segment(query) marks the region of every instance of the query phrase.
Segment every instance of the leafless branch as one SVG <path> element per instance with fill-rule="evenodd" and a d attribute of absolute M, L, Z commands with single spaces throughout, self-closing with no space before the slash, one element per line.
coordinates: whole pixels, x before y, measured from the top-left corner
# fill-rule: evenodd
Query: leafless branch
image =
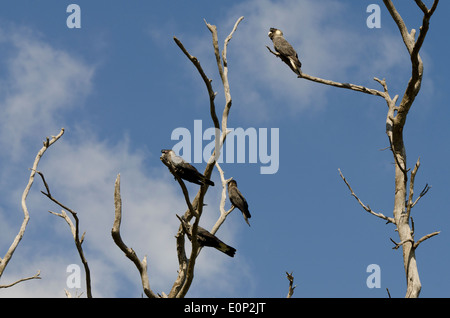
<path fill-rule="evenodd" d="M 221 55 L 219 54 L 219 50 L 217 30 L 216 26 L 210 24 L 205 21 L 206 26 L 210 31 L 212 35 L 212 39 L 214 51 L 219 72 L 222 82 L 224 90 L 225 98 L 225 105 L 222 117 L 222 134 L 220 139 L 219 137 L 219 126 L 215 124 L 216 132 L 215 138 L 216 142 L 215 147 L 214 154 L 209 161 L 211 164 L 219 158 L 222 146 L 227 134 L 227 124 L 229 112 L 232 104 L 232 100 L 230 91 L 230 87 L 228 79 L 228 72 L 227 51 L 228 45 L 239 24 L 245 17 L 240 17 L 236 22 L 231 32 L 226 38 L 224 42 L 224 47 Z"/>
<path fill-rule="evenodd" d="M 406 186 L 409 170 L 406 166 L 406 152 L 403 137 L 403 132 L 408 112 L 420 90 L 423 74 L 423 63 L 419 53 L 429 28 L 429 22 L 438 5 L 439 0 L 434 0 L 432 7 L 428 9 L 421 0 L 414 0 L 423 13 L 422 25 L 416 41 L 416 29 L 411 29 L 410 33 L 401 16 L 393 4 L 391 0 L 382 0 L 399 30 L 404 43 L 410 56 L 411 64 L 411 76 L 399 105 L 396 105 L 399 95 L 391 98 L 388 92 L 386 81 L 375 78 L 373 79 L 383 86 L 383 91 L 373 90 L 360 85 L 336 82 L 319 78 L 302 73 L 298 77 L 326 85 L 349 89 L 377 96 L 383 97 L 387 103 L 388 109 L 386 120 L 386 132 L 395 161 L 395 189 L 393 218 L 387 217 L 380 213 L 376 213 L 362 203 L 353 191 L 348 183 L 340 172 L 342 178 L 355 198 L 366 211 L 387 221 L 396 224 L 401 241 L 395 247 L 403 246 L 403 258 L 407 280 L 407 288 L 406 297 L 418 297 L 421 287 L 413 247 L 404 242 L 414 242 L 411 236 L 408 219 L 410 210 L 416 202 L 412 203 L 412 197 L 413 191 L 410 191 L 410 198 L 406 200 Z M 271 53 L 280 58 L 280 55 L 267 47 Z M 425 194 L 430 188 L 426 187 L 421 193 Z M 405 201 L 407 206 L 407 213 L 405 213 Z M 414 182 L 409 185 L 413 186 Z"/>
<path fill-rule="evenodd" d="M 189 53 L 181 42 L 177 37 L 173 37 L 174 40 L 178 46 L 182 51 L 194 65 L 197 69 L 205 84 L 206 85 L 210 100 L 210 111 L 211 115 L 215 128 L 220 128 L 220 126 L 218 118 L 215 111 L 215 104 L 214 102 L 216 94 L 213 89 L 211 84 L 212 80 L 206 75 L 197 58 Z"/>
<path fill-rule="evenodd" d="M 394 219 L 386 216 L 381 213 L 377 213 L 373 211 L 370 207 L 365 205 L 354 192 L 350 185 L 345 178 L 342 173 L 340 169 L 338 169 L 341 177 L 343 181 L 344 181 L 351 193 L 351 194 L 366 211 L 373 215 L 383 219 L 387 221 L 388 223 L 392 223 L 394 224 L 396 223 Z"/>
<path fill-rule="evenodd" d="M 43 143 L 43 147 L 39 151 L 36 156 L 33 164 L 28 182 L 23 192 L 21 202 L 24 218 L 21 226 L 18 233 L 3 258 L 0 258 L 0 277 L 1 277 L 7 265 L 11 259 L 18 245 L 22 239 L 26 229 L 28 223 L 30 218 L 29 213 L 26 202 L 26 199 L 33 184 L 37 167 L 40 161 L 46 150 L 58 140 L 64 133 L 64 128 L 62 128 L 58 135 L 54 136 L 50 139 L 47 137 Z"/>
<path fill-rule="evenodd" d="M 178 182 L 182 190 L 185 200 L 186 203 L 192 216 L 199 216 L 199 211 L 195 209 L 194 208 L 190 200 L 188 191 L 185 185 L 183 180 L 179 177 L 174 168 L 171 162 L 167 161 L 165 157 L 161 157 L 160 160 L 167 166 L 174 177 Z"/>
<path fill-rule="evenodd" d="M 390 240 L 396 245 L 392 248 L 394 249 L 397 249 L 404 244 L 408 242 L 412 243 L 412 248 L 415 249 L 419 246 L 419 244 L 428 239 L 439 234 L 440 232 L 441 231 L 437 231 L 432 233 L 431 233 L 424 236 L 417 241 L 415 243 L 414 240 L 411 238 L 407 239 L 399 243 L 395 242 L 391 237 Z"/>
<path fill-rule="evenodd" d="M 39 270 L 36 274 L 30 277 L 20 279 L 10 284 L 6 285 L 0 285 L 0 289 L 4 288 L 8 288 L 13 286 L 21 282 L 22 282 L 29 280 L 36 279 L 41 279 L 40 275 L 40 271 Z"/>
<path fill-rule="evenodd" d="M 420 28 L 420 33 L 416 41 L 414 37 L 415 33 L 415 29 L 412 29 L 410 34 L 401 16 L 396 9 L 391 0 L 383 0 L 384 3 L 398 27 L 400 31 L 403 41 L 411 57 L 412 71 L 411 77 L 399 107 L 395 120 L 403 126 L 406 120 L 406 116 L 420 89 L 423 72 L 423 64 L 419 54 L 421 48 L 429 28 L 429 21 L 438 4 L 439 0 L 435 0 L 430 10 L 428 10 L 421 0 L 416 0 L 416 3 L 424 13 L 422 24 Z"/>
<path fill-rule="evenodd" d="M 217 30 L 216 26 L 210 24 L 205 21 L 206 26 L 210 31 L 212 35 L 214 51 L 225 94 L 226 101 L 222 117 L 222 128 L 220 125 L 216 112 L 215 102 L 214 101 L 216 94 L 212 88 L 211 81 L 206 75 L 202 68 L 198 59 L 189 53 L 181 42 L 174 36 L 174 40 L 178 46 L 182 51 L 194 65 L 200 74 L 207 88 L 210 101 L 210 111 L 215 129 L 215 146 L 214 151 L 207 163 L 204 174 L 205 177 L 210 178 L 213 169 L 219 157 L 222 146 L 227 134 L 227 126 L 228 116 L 232 103 L 228 78 L 228 64 L 226 54 L 228 44 L 237 28 L 238 24 L 242 21 L 243 17 L 241 17 L 236 22 L 231 32 L 225 40 L 224 47 L 221 57 L 218 43 Z M 184 297 L 189 289 L 194 276 L 194 270 L 196 258 L 201 249 L 196 240 L 191 240 L 192 247 L 189 259 L 187 259 L 184 249 L 184 234 L 180 226 L 176 236 L 177 240 L 177 251 L 179 263 L 179 271 L 168 297 Z M 193 201 L 188 203 L 188 209 L 184 215 L 185 220 L 189 221 L 194 216 L 196 217 L 192 227 L 192 237 L 195 239 L 199 222 L 202 213 L 204 197 L 208 188 L 202 186 Z M 221 224 L 219 220 L 214 229 L 214 233 Z M 193 208 L 197 213 L 192 213 Z"/>
<path fill-rule="evenodd" d="M 421 238 L 416 242 L 414 244 L 414 249 L 416 249 L 419 245 L 419 244 L 428 239 L 439 234 L 440 232 L 441 231 L 437 231 L 426 235 Z"/>
<path fill-rule="evenodd" d="M 415 206 L 420 199 L 421 198 L 428 192 L 431 187 L 427 184 L 425 186 L 419 195 L 417 199 L 413 202 L 414 187 L 415 177 L 420 166 L 420 159 L 419 157 L 412 172 L 411 173 L 410 184 L 409 191 L 409 195 L 407 203 L 407 216 L 409 217 L 411 209 Z"/>
<path fill-rule="evenodd" d="M 293 272 L 290 273 L 286 272 L 286 275 L 289 282 L 289 288 L 287 296 L 287 298 L 291 298 L 293 296 L 294 292 L 294 289 L 298 286 L 294 285 L 293 286 L 294 280 Z"/>
<path fill-rule="evenodd" d="M 185 281 L 188 263 L 189 261 L 186 255 L 185 246 L 185 238 L 183 229 L 181 225 L 180 225 L 179 229 L 176 235 L 176 246 L 179 265 L 178 275 L 168 295 L 168 298 L 174 298 L 177 296 Z"/>
<path fill-rule="evenodd" d="M 75 221 L 75 226 L 67 214 L 63 209 L 61 213 L 58 213 L 48 211 L 52 214 L 58 216 L 62 218 L 66 221 L 70 228 L 74 239 L 77 250 L 84 267 L 86 278 L 86 287 L 87 297 L 92 299 L 91 278 L 90 271 L 86 257 L 85 257 L 82 245 L 85 235 L 85 231 L 82 235 L 80 239 L 79 234 L 79 219 L 76 212 L 63 204 L 56 199 L 51 195 L 49 187 L 44 176 L 40 171 L 35 171 L 40 175 L 45 187 L 48 192 L 40 191 L 47 197 L 52 201 L 64 209 L 70 212 Z"/>
<path fill-rule="evenodd" d="M 431 186 L 430 186 L 427 184 L 426 184 L 421 192 L 418 197 L 411 206 L 412 209 L 424 195 L 426 195 L 429 190 L 430 190 Z"/>
<path fill-rule="evenodd" d="M 310 75 L 307 74 L 302 71 L 302 74 L 297 76 L 299 77 L 297 78 L 301 78 L 318 83 L 330 86 L 332 86 L 340 88 L 348 89 L 360 92 L 367 94 L 378 96 L 385 98 L 385 93 L 375 89 L 371 89 L 363 86 L 349 83 L 343 83 L 330 80 L 324 79 Z M 279 53 L 275 52 L 270 49 L 270 47 L 266 46 L 269 51 L 270 52 L 275 55 L 275 56 L 280 57 Z"/>
<path fill-rule="evenodd" d="M 222 188 L 222 192 L 220 204 L 220 215 L 219 219 L 218 219 L 210 232 L 213 234 L 215 234 L 219 228 L 224 222 L 225 221 L 227 216 L 233 211 L 235 207 L 233 206 L 228 210 L 226 212 L 225 207 L 227 184 L 232 178 L 225 180 L 224 173 L 220 166 L 218 162 L 216 162 L 216 168 L 217 168 L 221 178 Z"/>
<path fill-rule="evenodd" d="M 192 236 L 191 245 L 191 252 L 187 266 L 185 274 L 185 278 L 183 284 L 178 292 L 177 297 L 185 297 L 190 287 L 194 277 L 194 271 L 196 260 L 200 250 L 200 246 L 197 240 L 197 234 L 200 217 L 196 217 L 191 229 L 191 238 Z"/>
<path fill-rule="evenodd" d="M 158 296 L 151 290 L 147 270 L 147 260 L 146 255 L 141 262 L 133 249 L 128 247 L 123 241 L 121 237 L 120 230 L 121 221 L 122 217 L 122 202 L 120 192 L 120 173 L 116 179 L 115 183 L 114 200 L 115 210 L 115 214 L 114 223 L 112 228 L 111 233 L 113 239 L 116 244 L 135 265 L 140 273 L 142 286 L 145 293 L 147 297 L 152 298 L 158 298 Z"/>
<path fill-rule="evenodd" d="M 411 238 L 405 240 L 400 242 L 400 243 L 395 242 L 392 238 L 390 238 L 391 242 L 392 242 L 396 245 L 391 249 L 397 249 L 403 245 L 404 244 L 408 242 L 409 242 L 413 245 L 412 246 L 414 245 L 414 240 Z"/>

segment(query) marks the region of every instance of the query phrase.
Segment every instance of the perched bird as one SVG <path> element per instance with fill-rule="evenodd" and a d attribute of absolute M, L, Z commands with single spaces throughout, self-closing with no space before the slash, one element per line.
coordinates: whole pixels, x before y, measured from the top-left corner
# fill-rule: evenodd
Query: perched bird
<path fill-rule="evenodd" d="M 231 257 L 234 257 L 236 249 L 224 243 L 214 235 L 198 225 L 197 230 L 197 240 L 200 246 L 202 247 L 206 246 L 213 247 Z M 176 215 L 181 222 L 183 228 L 189 239 L 192 240 L 192 226 L 182 217 Z"/>
<path fill-rule="evenodd" d="M 301 67 L 302 65 L 298 58 L 297 53 L 288 41 L 283 37 L 283 33 L 281 30 L 274 28 L 270 28 L 268 35 L 272 41 L 275 49 L 282 61 L 288 65 L 298 76 L 301 76 Z"/>
<path fill-rule="evenodd" d="M 247 224 L 250 226 L 250 224 L 248 220 L 248 218 L 252 218 L 248 208 L 248 204 L 246 200 L 242 194 L 237 187 L 237 182 L 234 180 L 230 180 L 228 183 L 228 193 L 230 201 L 232 205 L 239 209 L 242 213 Z"/>
<path fill-rule="evenodd" d="M 190 182 L 200 185 L 208 184 L 209 185 L 214 186 L 214 182 L 208 179 L 203 175 L 194 167 L 190 164 L 185 161 L 182 157 L 176 155 L 173 150 L 164 149 L 160 151 L 162 152 L 161 159 L 165 160 L 170 163 L 173 167 L 177 175 L 181 178 Z"/>

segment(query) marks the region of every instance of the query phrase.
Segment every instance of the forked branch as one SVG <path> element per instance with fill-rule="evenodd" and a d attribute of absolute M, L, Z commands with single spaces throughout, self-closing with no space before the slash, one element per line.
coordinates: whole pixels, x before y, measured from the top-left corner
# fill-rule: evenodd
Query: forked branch
<path fill-rule="evenodd" d="M 293 296 L 294 292 L 294 289 L 298 286 L 294 285 L 293 286 L 294 280 L 293 272 L 290 273 L 286 272 L 286 276 L 289 282 L 289 289 L 288 291 L 287 298 L 291 298 Z"/>
<path fill-rule="evenodd" d="M 76 212 L 68 207 L 64 205 L 52 196 L 48 185 L 44 176 L 40 171 L 36 171 L 40 176 L 43 182 L 47 192 L 41 191 L 45 196 L 58 205 L 69 212 L 75 220 L 75 225 L 70 218 L 64 210 L 60 213 L 49 211 L 52 214 L 60 217 L 64 219 L 70 227 L 72 235 L 74 239 L 77 250 L 84 267 L 86 278 L 86 290 L 88 298 L 92 298 L 91 279 L 90 271 L 86 257 L 85 257 L 82 245 L 86 233 L 84 232 L 80 239 L 79 234 L 79 219 Z"/>
<path fill-rule="evenodd" d="M 28 208 L 26 202 L 27 197 L 32 186 L 33 185 L 36 172 L 40 160 L 48 148 L 61 138 L 64 133 L 64 128 L 62 128 L 58 135 L 52 137 L 51 139 L 47 137 L 43 143 L 43 147 L 39 150 L 36 156 L 33 164 L 28 182 L 23 192 L 21 202 L 24 218 L 21 226 L 18 233 L 3 258 L 0 258 L 0 279 L 7 265 L 11 259 L 18 245 L 22 239 L 24 235 L 26 228 L 30 218 Z M 34 279 L 39 277 L 39 275 L 34 275 L 29 279 Z M 28 279 L 20 280 L 17 282 L 23 281 Z"/>
<path fill-rule="evenodd" d="M 207 77 L 197 58 L 190 54 L 178 38 L 174 37 L 174 41 L 186 56 L 194 65 L 205 83 L 207 89 L 210 102 L 210 113 L 215 129 L 215 146 L 214 151 L 207 163 L 204 174 L 203 175 L 209 179 L 219 156 L 222 146 L 227 134 L 227 125 L 228 117 L 232 102 L 228 78 L 227 46 L 243 17 L 241 17 L 236 22 L 231 32 L 225 40 L 222 55 L 220 53 L 216 26 L 210 24 L 205 21 L 205 24 L 212 34 L 213 46 L 219 72 L 221 77 L 226 99 L 222 119 L 222 127 L 216 114 L 215 98 L 216 94 L 213 89 L 211 84 L 212 80 Z M 177 242 L 177 250 L 179 265 L 179 271 L 168 297 L 184 297 L 188 291 L 193 280 L 195 263 L 197 256 L 201 249 L 196 239 L 191 239 L 192 248 L 189 260 L 186 255 L 184 245 L 184 234 L 181 224 L 176 236 Z M 203 203 L 207 188 L 202 186 L 191 204 L 183 189 L 188 207 L 183 217 L 188 222 L 192 217 L 196 217 L 192 227 L 192 238 L 196 237 L 197 230 L 203 208 Z M 211 233 L 214 234 L 218 229 L 225 219 L 227 213 L 222 213 Z M 222 173 L 221 178 L 224 178 Z"/>

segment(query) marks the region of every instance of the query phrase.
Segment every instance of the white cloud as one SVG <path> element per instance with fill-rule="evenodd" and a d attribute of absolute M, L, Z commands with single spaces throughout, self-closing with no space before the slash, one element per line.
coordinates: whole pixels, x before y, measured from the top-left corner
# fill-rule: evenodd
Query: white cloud
<path fill-rule="evenodd" d="M 45 136 L 48 132 L 59 129 L 58 123 L 65 111 L 76 106 L 75 101 L 80 102 L 85 95 L 90 91 L 94 69 L 66 52 L 54 48 L 39 39 L 39 36 L 26 29 L 11 29 L 1 30 L 2 36 L 0 46 L 8 49 L 8 56 L 2 58 L 8 78 L 3 80 L 0 101 L 2 109 L 2 115 L 0 119 L 0 141 L 3 146 L 8 146 L 10 150 L 5 154 L 16 159 L 20 157 L 25 146 L 24 139 L 35 136 Z"/>

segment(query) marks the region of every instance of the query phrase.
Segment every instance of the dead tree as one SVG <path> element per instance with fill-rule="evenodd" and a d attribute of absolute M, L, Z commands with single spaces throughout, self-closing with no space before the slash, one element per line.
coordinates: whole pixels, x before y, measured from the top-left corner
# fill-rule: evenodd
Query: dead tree
<path fill-rule="evenodd" d="M 205 73 L 197 58 L 191 55 L 179 39 L 174 37 L 176 44 L 195 67 L 205 84 L 209 98 L 210 114 L 215 130 L 215 145 L 213 153 L 208 161 L 203 175 L 209 179 L 214 168 L 217 167 L 221 178 L 222 190 L 222 195 L 219 208 L 220 214 L 210 233 L 215 234 L 226 219 L 227 215 L 233 211 L 234 207 L 225 211 L 226 189 L 228 179 L 225 179 L 224 173 L 217 161 L 228 132 L 227 128 L 228 118 L 232 102 L 228 77 L 227 46 L 243 17 L 240 17 L 236 22 L 231 32 L 225 39 L 222 53 L 220 53 L 216 26 L 210 24 L 204 21 L 212 36 L 213 47 L 217 64 L 225 95 L 225 104 L 221 120 L 217 117 L 215 100 L 216 94 L 211 84 L 212 80 Z M 147 260 L 145 256 L 141 261 L 133 249 L 125 244 L 120 233 L 120 227 L 122 216 L 122 201 L 120 193 L 120 174 L 116 179 L 114 196 L 115 210 L 115 218 L 111 233 L 115 243 L 135 265 L 139 271 L 144 292 L 147 297 L 154 298 L 162 297 L 177 298 L 185 297 L 192 283 L 194 276 L 195 263 L 201 249 L 196 239 L 191 240 L 191 252 L 188 258 L 185 249 L 185 237 L 183 228 L 180 224 L 176 237 L 176 247 L 179 265 L 178 274 L 169 293 L 157 294 L 151 290 L 147 269 Z M 188 191 L 182 179 L 177 175 L 168 162 L 162 159 L 163 163 L 167 166 L 179 183 L 188 208 L 184 213 L 183 219 L 187 221 L 194 219 L 192 223 L 192 237 L 196 237 L 199 222 L 203 211 L 204 199 L 208 189 L 207 185 L 202 185 L 191 203 Z"/>
<path fill-rule="evenodd" d="M 358 85 L 347 83 L 341 83 L 312 76 L 302 72 L 298 77 L 307 80 L 340 88 L 344 88 L 363 93 L 381 97 L 385 100 L 388 106 L 386 120 L 386 132 L 394 160 L 395 168 L 395 193 L 393 213 L 393 217 L 388 217 L 381 213 L 375 212 L 361 201 L 355 193 L 339 169 L 340 175 L 352 194 L 366 211 L 386 221 L 395 225 L 398 232 L 400 242 L 395 243 L 394 249 L 398 249 L 401 245 L 403 252 L 403 259 L 406 276 L 407 287 L 406 298 L 415 298 L 419 296 L 421 285 L 417 268 L 415 250 L 425 240 L 440 233 L 434 232 L 424 236 L 416 241 L 414 237 L 414 225 L 411 215 L 411 210 L 430 188 L 427 184 L 414 201 L 414 182 L 420 163 L 419 158 L 412 171 L 407 166 L 406 151 L 404 143 L 403 130 L 406 123 L 407 116 L 420 90 L 423 77 L 423 63 L 419 53 L 428 32 L 430 20 L 437 7 L 439 0 L 434 0 L 430 9 L 420 0 L 415 0 L 417 6 L 423 13 L 423 20 L 417 38 L 415 29 L 409 30 L 391 0 L 382 0 L 398 28 L 411 60 L 411 75 L 402 98 L 397 105 L 399 94 L 393 97 L 389 94 L 386 79 L 373 78 L 382 86 L 382 90 L 373 89 Z M 269 48 L 270 52 L 279 57 L 278 53 L 274 52 Z M 408 186 L 408 173 L 410 177 Z"/>

